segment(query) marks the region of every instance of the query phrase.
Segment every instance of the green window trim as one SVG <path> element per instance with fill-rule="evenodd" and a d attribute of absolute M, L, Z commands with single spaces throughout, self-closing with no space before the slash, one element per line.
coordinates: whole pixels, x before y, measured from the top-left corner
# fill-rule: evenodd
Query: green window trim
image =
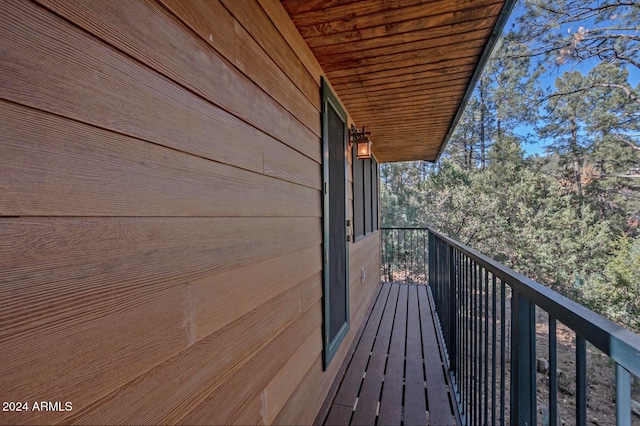
<path fill-rule="evenodd" d="M 354 223 L 353 230 L 353 234 L 354 241 L 358 241 L 372 234 L 376 233 L 379 229 L 379 165 L 375 157 L 363 160 L 357 158 L 355 143 L 352 152 L 353 174 L 353 217 Z"/>
<path fill-rule="evenodd" d="M 323 78 L 321 86 L 322 106 L 323 191 L 323 369 L 327 368 L 345 338 L 350 326 L 349 275 L 348 211 L 348 179 L 349 165 L 347 159 L 348 150 L 347 143 L 348 134 L 347 125 L 347 114 Z"/>

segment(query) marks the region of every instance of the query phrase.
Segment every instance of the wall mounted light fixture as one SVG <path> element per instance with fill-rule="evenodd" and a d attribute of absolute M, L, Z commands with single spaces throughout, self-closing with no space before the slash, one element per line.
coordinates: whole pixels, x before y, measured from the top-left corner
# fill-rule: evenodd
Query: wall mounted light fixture
<path fill-rule="evenodd" d="M 364 125 L 361 132 L 356 126 L 352 125 L 350 130 L 351 136 L 351 142 L 356 144 L 356 150 L 358 159 L 369 159 L 372 157 L 372 153 L 371 149 L 372 143 L 368 136 L 370 136 L 372 132 L 366 132 Z"/>

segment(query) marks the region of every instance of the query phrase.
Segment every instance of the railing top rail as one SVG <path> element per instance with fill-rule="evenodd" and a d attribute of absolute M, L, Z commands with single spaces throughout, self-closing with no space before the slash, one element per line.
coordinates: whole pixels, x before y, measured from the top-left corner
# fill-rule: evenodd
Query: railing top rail
<path fill-rule="evenodd" d="M 509 284 L 511 288 L 531 301 L 590 342 L 634 375 L 640 377 L 640 336 L 618 325 L 598 314 L 539 283 L 452 239 L 429 228 L 429 232 L 450 246 L 463 253 L 485 268 L 502 281 Z"/>
<path fill-rule="evenodd" d="M 428 231 L 431 229 L 427 227 L 381 227 L 382 230 L 421 230 Z"/>

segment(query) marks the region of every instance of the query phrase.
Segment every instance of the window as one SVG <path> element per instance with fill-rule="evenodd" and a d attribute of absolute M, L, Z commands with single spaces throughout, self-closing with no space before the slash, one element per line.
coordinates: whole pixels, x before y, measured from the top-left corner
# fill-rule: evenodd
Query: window
<path fill-rule="evenodd" d="M 353 200 L 354 240 L 358 240 L 369 234 L 378 230 L 378 193 L 379 169 L 377 161 L 374 158 L 363 160 L 357 158 L 356 147 L 354 143 L 352 155 L 353 161 Z"/>

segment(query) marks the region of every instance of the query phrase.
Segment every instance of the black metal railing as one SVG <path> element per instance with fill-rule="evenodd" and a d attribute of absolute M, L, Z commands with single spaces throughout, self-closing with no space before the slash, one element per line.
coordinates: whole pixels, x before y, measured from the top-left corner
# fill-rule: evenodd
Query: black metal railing
<path fill-rule="evenodd" d="M 381 232 L 381 270 L 382 280 L 386 282 L 421 284 L 427 284 L 428 280 L 428 259 L 427 255 L 428 241 L 428 228 L 396 228 L 382 227 Z"/>
<path fill-rule="evenodd" d="M 631 425 L 631 379 L 640 376 L 640 336 L 612 322 L 554 291 L 435 231 L 422 229 L 411 231 L 407 229 L 390 230 L 382 228 L 382 259 L 383 279 L 395 279 L 418 276 L 412 265 L 421 263 L 408 254 L 413 250 L 428 259 L 429 292 L 436 308 L 437 319 L 447 358 L 449 372 L 463 424 L 555 425 L 569 420 L 566 407 L 570 406 L 577 425 L 587 424 L 589 383 L 587 365 L 596 362 L 604 355 L 615 368 L 615 400 L 617 425 Z M 427 250 L 421 243 L 411 248 L 411 232 L 428 233 Z M 559 410 L 559 393 L 561 393 L 563 414 Z M 403 271 L 405 263 L 410 269 Z"/>

